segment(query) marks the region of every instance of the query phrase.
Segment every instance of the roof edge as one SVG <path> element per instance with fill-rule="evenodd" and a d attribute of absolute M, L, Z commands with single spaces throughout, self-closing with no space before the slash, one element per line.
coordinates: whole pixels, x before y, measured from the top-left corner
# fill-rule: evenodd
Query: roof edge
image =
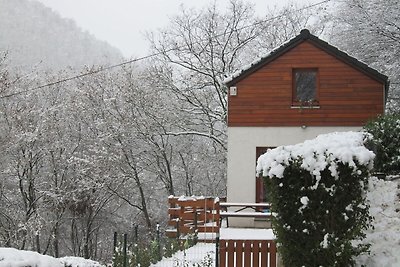
<path fill-rule="evenodd" d="M 342 61 L 347 64 L 353 67 L 374 79 L 385 84 L 385 92 L 387 96 L 389 88 L 389 82 L 387 76 L 370 67 L 366 64 L 353 57 L 324 41 L 320 39 L 316 36 L 310 33 L 309 29 L 301 29 L 300 34 L 283 44 L 277 48 L 272 50 L 269 54 L 257 60 L 252 63 L 246 68 L 235 73 L 230 77 L 224 80 L 224 83 L 229 87 L 244 79 L 252 73 L 258 70 L 282 55 L 296 46 L 300 43 L 307 40 L 311 41 L 315 45 L 321 49 Z"/>

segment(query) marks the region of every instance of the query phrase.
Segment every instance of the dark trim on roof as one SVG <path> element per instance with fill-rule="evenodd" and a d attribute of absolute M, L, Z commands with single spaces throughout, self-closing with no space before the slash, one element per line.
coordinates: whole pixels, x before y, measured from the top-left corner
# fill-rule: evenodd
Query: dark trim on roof
<path fill-rule="evenodd" d="M 282 55 L 296 46 L 301 43 L 307 40 L 316 46 L 347 64 L 364 73 L 365 74 L 378 81 L 384 83 L 385 87 L 385 94 L 387 97 L 389 86 L 388 76 L 384 75 L 362 62 L 333 46 L 315 36 L 310 33 L 308 29 L 302 29 L 300 34 L 271 52 L 265 57 L 247 69 L 243 70 L 240 74 L 229 81 L 226 84 L 228 87 L 233 85 L 242 80 L 248 76 L 252 73 L 258 70 Z"/>

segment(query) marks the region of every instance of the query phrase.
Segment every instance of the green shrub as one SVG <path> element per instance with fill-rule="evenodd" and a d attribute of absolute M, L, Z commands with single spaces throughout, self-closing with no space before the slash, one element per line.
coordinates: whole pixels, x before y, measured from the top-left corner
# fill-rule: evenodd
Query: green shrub
<path fill-rule="evenodd" d="M 375 152 L 376 156 L 374 163 L 375 171 L 387 174 L 400 174 L 400 115 L 398 114 L 396 115 L 389 115 L 381 116 L 375 120 L 371 121 L 364 127 L 365 131 L 369 133 L 373 136 L 371 140 L 365 145 L 369 148 Z"/>
<path fill-rule="evenodd" d="M 365 199 L 365 191 L 368 183 L 369 171 L 372 165 L 373 154 L 362 145 L 364 136 L 360 133 L 329 134 L 295 146 L 280 147 L 264 154 L 259 160 L 257 170 L 262 173 L 266 180 L 267 189 L 270 193 L 273 216 L 273 228 L 277 237 L 278 249 L 286 266 L 294 267 L 301 266 L 354 266 L 354 257 L 368 250 L 369 245 L 363 245 L 357 241 L 365 237 L 364 230 L 370 226 L 371 219 L 368 206 Z"/>
<path fill-rule="evenodd" d="M 188 236 L 184 241 L 171 238 L 163 239 L 159 242 L 157 239 L 153 240 L 148 243 L 134 244 L 129 245 L 127 252 L 127 261 L 129 267 L 148 267 L 152 264 L 156 263 L 162 259 L 163 257 L 168 258 L 173 256 L 173 254 L 179 251 L 185 250 L 193 246 L 197 243 L 197 234 L 195 233 Z M 113 267 L 119 267 L 123 266 L 124 261 L 123 250 L 123 243 L 118 243 L 116 250 L 113 256 Z"/>

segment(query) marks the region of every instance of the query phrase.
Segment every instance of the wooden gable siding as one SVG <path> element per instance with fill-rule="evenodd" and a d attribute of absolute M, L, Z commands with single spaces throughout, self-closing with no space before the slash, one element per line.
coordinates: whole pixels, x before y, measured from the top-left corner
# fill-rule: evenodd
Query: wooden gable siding
<path fill-rule="evenodd" d="M 312 126 L 360 126 L 384 111 L 384 84 L 377 81 L 317 47 L 307 40 L 300 44 L 252 74 L 235 84 L 237 88 L 237 96 L 229 96 L 228 126 L 299 126 L 303 125 Z M 319 109 L 301 108 L 292 108 L 292 72 L 293 68 L 318 68 L 318 89 L 317 96 L 319 104 Z"/>

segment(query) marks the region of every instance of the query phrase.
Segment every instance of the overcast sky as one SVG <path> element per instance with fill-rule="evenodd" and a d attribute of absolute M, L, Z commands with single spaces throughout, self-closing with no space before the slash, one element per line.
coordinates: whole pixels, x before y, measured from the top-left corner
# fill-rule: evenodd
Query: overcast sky
<path fill-rule="evenodd" d="M 200 8 L 215 0 L 37 0 L 56 11 L 63 17 L 71 18 L 84 30 L 86 30 L 95 35 L 98 39 L 106 41 L 119 49 L 127 57 L 145 56 L 147 53 L 147 43 L 143 35 L 147 31 L 149 31 L 166 26 L 170 17 L 179 12 L 181 5 L 188 7 Z M 268 7 L 281 6 L 291 1 L 289 0 L 246 0 L 256 5 L 256 10 L 259 15 L 263 15 Z M 321 0 L 293 0 L 292 2 L 301 4 L 306 3 L 315 3 Z M 224 7 L 229 0 L 216 0 L 217 4 Z"/>

